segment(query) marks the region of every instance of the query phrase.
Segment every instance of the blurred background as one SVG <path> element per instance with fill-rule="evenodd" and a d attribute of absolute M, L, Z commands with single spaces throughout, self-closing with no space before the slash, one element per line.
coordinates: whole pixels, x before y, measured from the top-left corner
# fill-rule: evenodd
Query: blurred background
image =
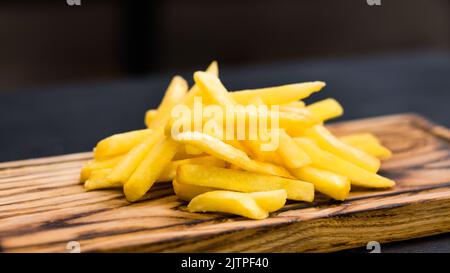
<path fill-rule="evenodd" d="M 415 112 L 450 128 L 450 0 L 270 0 L 266 1 L 250 0 L 175 0 L 153 1 L 96 0 L 1 0 L 0 5 L 0 162 L 87 151 L 91 150 L 97 141 L 112 134 L 144 127 L 144 114 L 146 110 L 157 107 L 172 76 L 178 72 L 192 83 L 192 72 L 205 68 L 212 60 L 219 60 L 220 78 L 230 90 L 271 86 L 296 82 L 322 80 L 328 84 L 323 91 L 313 96 L 312 101 L 334 96 L 343 106 L 346 114 L 337 121 L 408 112 Z M 383 252 L 450 252 L 450 234 L 412 243 L 397 243 L 392 249 L 383 244 Z"/>
<path fill-rule="evenodd" d="M 81 6 L 69 6 L 66 0 L 2 0 L 0 4 L 0 92 L 12 91 L 19 92 L 22 88 L 63 84 L 105 81 L 204 67 L 213 59 L 218 59 L 222 65 L 231 66 L 311 59 L 426 50 L 449 52 L 450 48 L 450 0 L 381 0 L 381 6 L 369 6 L 366 0 L 327 1 L 323 0 L 308 1 L 288 0 L 267 1 L 209 0 L 191 0 L 139 1 L 109 0 L 102 1 L 80 0 Z"/>
<path fill-rule="evenodd" d="M 192 72 L 205 68 L 213 59 L 219 62 L 221 80 L 229 90 L 263 87 L 298 82 L 320 80 L 328 83 L 324 90 L 307 99 L 307 103 L 328 97 L 334 97 L 344 106 L 345 114 L 336 121 L 407 112 L 419 113 L 445 126 L 450 125 L 450 0 L 271 0 L 267 1 L 207 0 L 126 1 L 120 0 L 1 0 L 0 6 L 0 162 L 12 160 L 86 151 L 90 150 L 98 140 L 112 134 L 144 127 L 143 117 L 146 110 L 157 107 L 172 76 L 179 73 L 192 83 Z M 368 5 L 378 2 L 382 5 Z"/>

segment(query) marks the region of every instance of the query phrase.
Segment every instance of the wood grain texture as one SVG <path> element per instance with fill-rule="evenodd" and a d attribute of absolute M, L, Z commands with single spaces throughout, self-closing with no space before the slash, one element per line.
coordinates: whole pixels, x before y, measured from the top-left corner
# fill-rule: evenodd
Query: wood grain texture
<path fill-rule="evenodd" d="M 256 221 L 228 215 L 210 213 L 204 214 L 190 213 L 185 210 L 185 203 L 179 201 L 173 194 L 170 183 L 159 183 L 147 194 L 144 201 L 132 204 L 128 203 L 120 190 L 86 192 L 78 181 L 80 166 L 91 157 L 91 153 L 84 153 L 46 158 L 0 163 L 0 251 L 5 252 L 67 252 L 66 246 L 69 241 L 79 241 L 82 251 L 220 252 L 319 252 L 332 251 L 361 246 L 372 240 L 386 242 L 426 236 L 450 231 L 450 131 L 413 114 L 405 114 L 338 123 L 328 127 L 338 135 L 360 132 L 373 132 L 394 152 L 394 157 L 382 163 L 382 174 L 397 181 L 397 185 L 394 189 L 383 191 L 366 191 L 356 189 L 345 202 L 333 201 L 319 195 L 313 204 L 293 202 L 267 219 Z"/>

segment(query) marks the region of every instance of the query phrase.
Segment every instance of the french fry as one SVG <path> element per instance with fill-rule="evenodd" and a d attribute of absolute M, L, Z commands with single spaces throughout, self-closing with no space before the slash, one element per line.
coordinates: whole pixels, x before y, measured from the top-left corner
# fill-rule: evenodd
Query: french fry
<path fill-rule="evenodd" d="M 264 219 L 268 217 L 268 212 L 259 206 L 254 199 L 247 194 L 229 191 L 210 191 L 197 196 L 192 199 L 188 206 L 188 210 L 191 212 L 221 212 L 234 214 L 257 220 L 260 219 Z"/>
<path fill-rule="evenodd" d="M 300 108 L 300 109 L 305 107 L 306 106 L 304 102 L 300 100 L 299 101 L 295 101 L 281 105 L 279 106 L 282 107 L 299 108 Z"/>
<path fill-rule="evenodd" d="M 320 91 L 326 84 L 323 82 L 317 81 L 315 82 L 310 82 L 291 84 L 274 87 L 265 88 L 249 90 L 243 90 L 235 91 L 231 93 L 234 100 L 240 104 L 246 105 L 250 103 L 255 97 L 261 98 L 265 104 L 270 105 L 277 105 L 289 103 L 303 99 L 309 97 L 312 93 Z"/>
<path fill-rule="evenodd" d="M 325 121 L 334 118 L 341 116 L 343 113 L 343 109 L 341 105 L 334 99 L 329 98 L 324 100 L 316 102 L 306 106 L 306 109 L 317 119 L 321 121 Z"/>
<path fill-rule="evenodd" d="M 208 98 L 212 100 L 212 102 L 222 106 L 235 105 L 236 101 L 231 97 L 226 89 L 221 82 L 218 77 L 209 73 L 199 71 L 194 73 L 194 80 L 196 84 L 205 94 Z"/>
<path fill-rule="evenodd" d="M 144 158 L 152 148 L 156 144 L 160 142 L 163 138 L 163 128 L 155 130 L 148 138 L 138 145 L 136 146 L 118 162 L 106 179 L 111 182 L 120 182 L 125 183 Z"/>
<path fill-rule="evenodd" d="M 146 138 L 153 132 L 149 129 L 144 129 L 142 130 L 138 130 L 117 134 L 113 135 L 102 140 L 97 144 L 94 150 L 94 159 L 100 160 L 119 155 L 123 154 L 127 152 Z"/>
<path fill-rule="evenodd" d="M 301 181 L 270 175 L 260 174 L 243 171 L 207 166 L 186 164 L 178 167 L 177 172 L 177 181 L 180 183 L 235 191 L 246 192 L 252 192 L 284 189 L 287 193 L 288 199 L 294 200 L 311 202 L 314 197 L 314 188 L 313 184 Z"/>
<path fill-rule="evenodd" d="M 124 187 L 124 192 L 128 201 L 133 202 L 138 200 L 146 193 L 161 174 L 172 159 L 177 150 L 177 144 L 173 140 L 165 138 L 151 149 L 125 184 Z"/>
<path fill-rule="evenodd" d="M 145 123 L 148 128 L 153 120 L 154 121 L 157 114 L 157 110 L 155 109 L 151 109 L 147 111 L 145 115 Z"/>
<path fill-rule="evenodd" d="M 168 164 L 157 180 L 159 182 L 168 181 L 172 181 L 175 177 L 178 166 L 185 164 L 195 164 L 208 166 L 225 167 L 227 166 L 227 163 L 224 161 L 212 156 L 201 156 L 203 157 L 187 158 L 189 159 L 177 160 L 173 161 Z"/>
<path fill-rule="evenodd" d="M 286 191 L 283 189 L 280 190 L 266 191 L 248 193 L 248 195 L 254 199 L 258 205 L 264 209 L 269 212 L 273 212 L 278 210 L 282 208 L 285 204 L 286 203 L 287 195 Z"/>
<path fill-rule="evenodd" d="M 188 89 L 187 82 L 183 78 L 179 76 L 175 76 L 172 80 L 165 94 L 161 103 L 158 108 L 155 116 L 148 125 L 148 128 L 152 129 L 156 129 L 165 126 L 167 122 L 170 118 L 170 112 L 174 106 L 182 101 L 186 94 Z"/>
<path fill-rule="evenodd" d="M 199 149 L 194 146 L 190 145 L 185 145 L 184 148 L 185 148 L 185 152 L 190 155 L 202 155 L 203 153 L 203 151 Z"/>
<path fill-rule="evenodd" d="M 300 180 L 307 181 L 313 184 L 316 190 L 334 199 L 343 201 L 348 197 L 351 187 L 351 183 L 346 177 L 327 171 L 308 166 L 304 167 L 290 170 L 293 175 Z"/>
<path fill-rule="evenodd" d="M 317 145 L 321 148 L 354 164 L 371 172 L 376 173 L 380 166 L 380 161 L 376 158 L 370 155 L 359 149 L 353 147 L 341 141 L 328 131 L 324 126 L 320 125 L 316 125 L 312 127 L 305 130 L 305 135 L 314 140 Z"/>
<path fill-rule="evenodd" d="M 82 167 L 80 175 L 80 182 L 83 182 L 88 179 L 93 171 L 103 169 L 108 169 L 112 168 L 122 159 L 123 159 L 124 155 L 120 155 L 122 156 L 118 156 L 102 160 L 93 160 L 89 161 Z"/>
<path fill-rule="evenodd" d="M 205 187 L 187 184 L 185 184 L 179 183 L 175 178 L 172 182 L 174 192 L 179 199 L 186 201 L 190 201 L 196 196 L 206 192 L 211 191 L 217 190 L 217 189 L 209 187 Z"/>
<path fill-rule="evenodd" d="M 340 138 L 341 141 L 345 143 L 363 151 L 371 155 L 380 159 L 387 159 L 392 156 L 392 152 L 381 144 L 377 137 L 372 134 L 368 133 L 362 133 L 358 134 L 354 134 L 345 136 Z"/>
<path fill-rule="evenodd" d="M 97 169 L 99 170 L 94 170 L 88 180 L 85 181 L 84 187 L 87 191 L 94 190 L 112 188 L 117 188 L 122 187 L 122 183 L 118 182 L 110 182 L 106 179 L 107 175 L 111 172 L 111 169 Z"/>
<path fill-rule="evenodd" d="M 279 134 L 279 143 L 277 151 L 283 160 L 284 164 L 287 168 L 299 168 L 308 164 L 311 163 L 311 159 L 309 157 L 297 144 L 285 131 L 281 129 L 282 130 L 278 130 Z"/>
<path fill-rule="evenodd" d="M 294 138 L 295 140 L 305 152 L 309 155 L 312 160 L 312 166 L 318 167 L 318 168 L 330 171 L 346 177 L 350 180 L 352 185 L 371 188 L 389 188 L 394 186 L 395 182 L 389 179 L 370 172 L 337 156 L 321 149 L 312 140 L 305 138 Z"/>
<path fill-rule="evenodd" d="M 101 140 L 94 149 L 94 159 L 86 163 L 81 169 L 80 180 L 88 190 L 122 187 L 127 200 L 131 202 L 140 200 L 151 188 L 155 182 L 172 181 L 173 190 L 179 199 L 189 201 L 188 210 L 194 212 L 206 211 L 231 213 L 253 219 L 263 219 L 284 206 L 287 199 L 299 201 L 313 202 L 315 190 L 337 200 L 344 200 L 348 197 L 352 185 L 370 188 L 389 188 L 395 185 L 394 181 L 376 174 L 380 166 L 380 159 L 388 158 L 392 153 L 372 134 L 358 134 L 337 138 L 323 126 L 324 121 L 343 115 L 343 107 L 335 100 L 330 98 L 307 105 L 301 100 L 320 90 L 326 85 L 319 81 L 229 92 L 218 77 L 218 65 L 214 60 L 205 71 L 194 72 L 194 85 L 188 90 L 187 81 L 176 75 L 170 83 L 158 109 L 149 109 L 144 116 L 147 129 L 117 134 Z M 183 117 L 171 117 L 174 110 Z M 197 97 L 201 97 L 201 107 L 198 107 Z"/>
<path fill-rule="evenodd" d="M 194 98 L 197 96 L 201 96 L 201 90 L 197 85 L 193 85 L 183 100 L 183 102 L 182 103 L 188 106 L 192 106 L 194 103 Z M 213 75 L 217 77 L 218 77 L 219 72 L 218 67 L 218 65 L 216 61 L 213 61 L 208 67 L 206 71 L 205 72 Z"/>
<path fill-rule="evenodd" d="M 237 149 L 242 151 L 247 154 L 251 154 L 251 152 L 249 148 L 240 141 L 236 140 L 224 140 L 224 142 L 232 146 Z"/>
<path fill-rule="evenodd" d="M 286 169 L 269 163 L 258 162 L 249 158 L 246 153 L 209 135 L 197 132 L 184 132 L 177 135 L 175 139 L 177 141 L 186 144 L 190 144 L 202 150 L 206 153 L 233 164 L 242 168 L 243 169 L 254 172 L 274 175 L 286 177 L 292 177 Z"/>
<path fill-rule="evenodd" d="M 257 140 L 245 140 L 243 142 L 248 149 L 250 151 L 246 153 L 252 155 L 252 157 L 260 161 L 265 162 L 269 162 L 278 165 L 282 165 L 282 159 L 279 154 L 274 151 L 262 151 L 261 146 L 263 144 L 261 141 Z"/>
<path fill-rule="evenodd" d="M 283 207 L 287 199 L 287 195 L 286 190 L 282 189 L 280 190 L 266 191 L 246 193 L 254 199 L 259 206 L 269 212 L 273 212 L 278 210 Z M 219 190 L 218 189 L 187 184 L 183 184 L 179 183 L 175 180 L 173 180 L 173 185 L 174 191 L 178 198 L 185 201 L 191 201 L 195 197 L 206 192 Z"/>

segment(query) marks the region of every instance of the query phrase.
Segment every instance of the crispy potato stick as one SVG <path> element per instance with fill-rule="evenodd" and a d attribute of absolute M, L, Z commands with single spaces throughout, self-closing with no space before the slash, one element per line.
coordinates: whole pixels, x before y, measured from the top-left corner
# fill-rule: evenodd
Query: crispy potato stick
<path fill-rule="evenodd" d="M 177 141 L 186 144 L 190 144 L 202 150 L 207 153 L 225 161 L 229 162 L 249 171 L 287 177 L 292 177 L 287 170 L 281 167 L 267 163 L 258 162 L 251 159 L 242 151 L 237 149 L 230 145 L 223 142 L 218 139 L 203 133 L 195 132 L 185 132 L 177 135 L 175 139 Z"/>
<path fill-rule="evenodd" d="M 279 134 L 279 145 L 277 151 L 281 157 L 283 161 L 285 166 L 289 168 L 299 168 L 308 164 L 311 163 L 311 159 L 309 157 L 297 144 L 285 131 L 281 129 L 282 130 L 278 130 Z"/>
<path fill-rule="evenodd" d="M 145 123 L 148 128 L 153 120 L 154 121 L 157 114 L 157 110 L 155 109 L 151 109 L 147 111 L 145 115 Z"/>
<path fill-rule="evenodd" d="M 376 158 L 370 155 L 359 149 L 353 147 L 341 141 L 337 138 L 322 125 L 315 125 L 305 131 L 305 135 L 310 138 L 314 140 L 317 145 L 321 148 L 354 164 L 371 172 L 376 173 L 380 166 L 380 161 Z"/>
<path fill-rule="evenodd" d="M 232 98 L 226 89 L 221 82 L 219 78 L 209 73 L 199 71 L 194 73 L 194 80 L 196 84 L 205 94 L 208 98 L 212 100 L 213 103 L 216 103 L 222 106 L 235 105 L 236 101 Z"/>
<path fill-rule="evenodd" d="M 179 183 L 175 178 L 172 182 L 174 192 L 179 199 L 186 201 L 190 201 L 196 196 L 206 192 L 211 191 L 217 190 L 217 189 L 209 187 L 205 187 L 187 184 L 183 184 Z"/>
<path fill-rule="evenodd" d="M 169 163 L 160 176 L 157 180 L 159 182 L 168 181 L 172 181 L 175 177 L 178 166 L 185 164 L 195 164 L 209 166 L 224 167 L 228 164 L 224 161 L 215 157 L 211 156 L 203 156 L 201 157 L 191 158 L 180 160 L 176 160 Z"/>
<path fill-rule="evenodd" d="M 111 188 L 115 188 L 122 187 L 122 183 L 118 182 L 110 182 L 106 179 L 107 175 L 111 172 L 111 169 L 100 169 L 92 171 L 91 175 L 84 185 L 84 188 L 89 191 L 92 190 Z"/>
<path fill-rule="evenodd" d="M 296 141 L 300 146 L 310 157 L 313 163 L 312 165 L 322 169 L 330 171 L 346 177 L 350 180 L 352 185 L 371 188 L 387 188 L 395 186 L 395 182 L 389 179 L 370 172 L 339 157 L 333 154 L 319 148 L 312 140 L 305 138 L 295 138 Z"/>
<path fill-rule="evenodd" d="M 346 177 L 327 171 L 308 166 L 304 167 L 290 170 L 293 175 L 297 178 L 301 180 L 306 181 L 313 183 L 316 190 L 334 199 L 343 201 L 348 197 L 351 187 L 351 183 Z"/>
<path fill-rule="evenodd" d="M 257 119 L 265 119 L 269 125 L 272 123 L 272 118 L 278 118 L 279 126 L 284 129 L 298 129 L 307 128 L 313 125 L 317 124 L 321 122 L 321 120 L 317 119 L 313 114 L 308 111 L 303 109 L 299 109 L 295 112 L 288 112 L 278 111 L 278 115 L 274 112 L 270 111 L 266 113 L 258 113 L 254 111 L 250 111 L 247 109 L 240 108 L 236 108 L 234 117 L 235 119 L 234 124 L 237 124 L 236 118 L 241 115 L 245 115 L 247 127 L 250 118 Z M 223 120 L 224 124 L 225 124 L 225 119 Z"/>
<path fill-rule="evenodd" d="M 203 151 L 199 149 L 194 146 L 190 145 L 186 145 L 184 146 L 186 154 L 193 155 L 202 155 L 203 153 Z"/>
<path fill-rule="evenodd" d="M 170 139 L 166 138 L 153 147 L 140 164 L 138 168 L 134 172 L 124 186 L 124 192 L 128 201 L 133 202 L 141 198 L 151 187 L 156 180 L 161 174 L 172 159 L 177 150 L 177 143 Z"/>
<path fill-rule="evenodd" d="M 247 194 L 229 191 L 211 191 L 199 195 L 192 199 L 188 206 L 188 210 L 191 212 L 221 212 L 234 214 L 253 219 L 264 219 L 268 217 L 268 212 L 260 207 L 252 197 Z"/>
<path fill-rule="evenodd" d="M 113 182 L 121 182 L 123 183 L 127 181 L 131 175 L 155 144 L 159 143 L 164 137 L 163 128 L 159 128 L 161 129 L 156 130 L 146 139 L 141 143 L 133 148 L 129 153 L 125 155 L 123 159 L 119 161 L 108 176 L 106 180 Z"/>
<path fill-rule="evenodd" d="M 183 78 L 179 76 L 175 76 L 170 83 L 160 105 L 159 106 L 156 114 L 153 118 L 148 125 L 148 128 L 152 129 L 156 129 L 166 125 L 166 124 L 170 118 L 171 111 L 173 107 L 181 102 L 185 96 L 187 92 L 188 88 L 187 82 Z"/>
<path fill-rule="evenodd" d="M 282 189 L 286 190 L 289 199 L 301 201 L 306 201 L 311 202 L 314 197 L 314 188 L 313 184 L 297 180 L 289 179 L 271 175 L 260 174 L 243 171 L 221 168 L 217 167 L 187 164 L 178 167 L 177 172 L 177 182 L 184 184 L 188 184 L 207 187 L 244 192 L 251 192 L 275 190 Z"/>
<path fill-rule="evenodd" d="M 192 106 L 194 103 L 194 98 L 197 96 L 201 96 L 201 90 L 197 85 L 193 85 L 188 93 L 183 100 L 183 102 L 182 103 L 188 106 Z M 206 73 L 209 73 L 217 77 L 218 77 L 219 72 L 218 67 L 218 65 L 216 61 L 213 61 L 208 67 L 206 71 Z"/>
<path fill-rule="evenodd" d="M 380 159 L 387 159 L 392 156 L 392 152 L 381 144 L 377 137 L 372 134 L 368 133 L 363 133 L 359 134 L 354 134 L 345 136 L 340 138 L 341 141 L 358 149 L 362 150 L 367 153 Z"/>
<path fill-rule="evenodd" d="M 295 101 L 285 104 L 279 106 L 282 107 L 290 107 L 299 108 L 303 108 L 305 107 L 305 103 L 303 101 L 299 100 L 300 101 Z"/>
<path fill-rule="evenodd" d="M 250 103 L 255 97 L 261 98 L 265 104 L 270 105 L 277 105 L 289 103 L 295 101 L 309 97 L 313 93 L 321 90 L 325 86 L 324 82 L 317 81 L 315 82 L 310 82 L 291 84 L 274 87 L 265 88 L 249 90 L 244 90 L 236 91 L 231 93 L 234 100 L 240 104 L 246 105 Z"/>
<path fill-rule="evenodd" d="M 251 154 L 251 152 L 249 148 L 244 145 L 242 141 L 234 140 L 224 140 L 224 142 L 234 147 L 235 148 L 240 150 L 246 153 L 247 154 Z"/>
<path fill-rule="evenodd" d="M 278 107 L 281 112 L 289 112 L 296 113 L 302 115 L 307 115 L 312 116 L 312 113 L 305 107 L 296 107 L 290 106 L 282 105 Z M 316 120 L 318 120 L 317 118 Z"/>
<path fill-rule="evenodd" d="M 248 149 L 250 152 L 246 153 L 258 160 L 264 162 L 269 162 L 278 165 L 283 165 L 283 161 L 280 155 L 275 151 L 262 151 L 261 146 L 263 142 L 262 142 L 258 140 L 244 140 L 246 141 L 242 141 Z"/>
<path fill-rule="evenodd" d="M 264 191 L 247 193 L 257 202 L 257 204 L 261 207 L 269 212 L 272 212 L 278 210 L 283 207 L 285 203 L 287 198 L 287 194 L 285 190 L 281 189 L 282 190 Z M 178 198 L 182 200 L 189 201 L 196 196 L 209 191 L 219 190 L 211 187 L 206 187 L 187 184 L 183 184 L 179 183 L 175 180 L 173 180 L 173 185 L 174 191 Z"/>
<path fill-rule="evenodd" d="M 324 121 L 341 116 L 343 113 L 343 109 L 341 105 L 334 99 L 329 98 L 324 100 L 313 103 L 307 106 L 306 107 L 307 110 L 312 113 L 312 114 L 315 118 L 319 120 Z"/>
<path fill-rule="evenodd" d="M 264 118 L 270 125 L 272 122 L 272 118 L 277 118 L 279 122 L 279 126 L 282 128 L 291 129 L 307 127 L 311 126 L 321 121 L 307 111 L 303 114 L 288 112 L 279 112 L 277 116 L 271 112 L 264 114 L 258 113 L 254 111 L 249 111 L 245 108 L 236 108 L 235 113 L 235 118 L 244 114 L 245 114 L 247 125 L 249 119 L 253 118 L 258 119 Z M 212 102 L 224 107 L 237 104 L 233 98 L 223 85 L 219 79 L 213 75 L 203 72 L 196 72 L 194 75 L 194 79 L 196 83 L 210 99 Z M 234 125 L 238 124 L 235 120 Z M 224 116 L 224 122 L 225 120 L 225 114 Z"/>
<path fill-rule="evenodd" d="M 113 135 L 102 140 L 97 144 L 94 150 L 94 158 L 99 160 L 123 154 L 129 151 L 135 146 L 141 142 L 151 134 L 152 130 L 148 129 L 141 130 L 137 130 L 118 134 Z"/>
<path fill-rule="evenodd" d="M 124 156 L 122 155 L 102 160 L 93 160 L 89 161 L 82 167 L 80 175 L 80 182 L 83 182 L 88 179 L 92 172 L 96 170 L 113 168 L 120 160 L 124 158 Z"/>
<path fill-rule="evenodd" d="M 268 212 L 272 212 L 276 211 L 280 209 L 285 205 L 287 197 L 287 192 L 283 189 L 279 189 L 281 190 L 265 191 L 248 193 L 248 195 L 254 199 L 258 205 Z"/>

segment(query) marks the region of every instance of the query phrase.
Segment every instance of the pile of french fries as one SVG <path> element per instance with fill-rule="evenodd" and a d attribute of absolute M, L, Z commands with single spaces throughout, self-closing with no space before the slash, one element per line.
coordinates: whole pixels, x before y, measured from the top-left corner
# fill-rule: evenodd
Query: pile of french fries
<path fill-rule="evenodd" d="M 81 170 L 81 178 L 86 190 L 91 190 L 122 187 L 128 201 L 133 202 L 142 199 L 155 183 L 171 181 L 176 197 L 189 203 L 187 207 L 190 212 L 221 212 L 239 215 L 252 219 L 263 219 L 284 206 L 287 199 L 312 203 L 316 191 L 336 200 L 345 200 L 348 196 L 352 185 L 367 188 L 391 188 L 396 182 L 377 174 L 381 160 L 390 157 L 391 153 L 374 135 L 367 133 L 350 135 L 339 138 L 335 137 L 323 124 L 327 120 L 341 116 L 343 112 L 341 105 L 334 99 L 327 99 L 308 105 L 301 101 L 326 86 L 323 82 L 310 82 L 258 89 L 228 92 L 218 77 L 218 64 L 214 62 L 206 70 L 194 73 L 195 84 L 188 90 L 188 83 L 178 75 L 173 78 L 158 108 L 149 110 L 145 116 L 146 129 L 131 131 L 110 136 L 100 141 L 94 149 L 94 159 L 86 163 Z M 178 104 L 193 108 L 195 97 L 200 97 L 205 105 L 224 107 L 238 105 L 253 105 L 278 106 L 277 119 L 279 127 L 275 132 L 280 142 L 275 150 L 261 149 L 265 143 L 262 139 L 230 139 L 219 136 L 212 131 L 192 129 L 173 135 L 170 131 L 175 121 L 172 111 Z M 204 114 L 201 118 L 203 123 L 215 121 Z M 251 115 L 262 115 L 257 112 L 250 113 L 245 111 L 248 123 Z M 269 113 L 267 119 L 276 118 Z"/>

